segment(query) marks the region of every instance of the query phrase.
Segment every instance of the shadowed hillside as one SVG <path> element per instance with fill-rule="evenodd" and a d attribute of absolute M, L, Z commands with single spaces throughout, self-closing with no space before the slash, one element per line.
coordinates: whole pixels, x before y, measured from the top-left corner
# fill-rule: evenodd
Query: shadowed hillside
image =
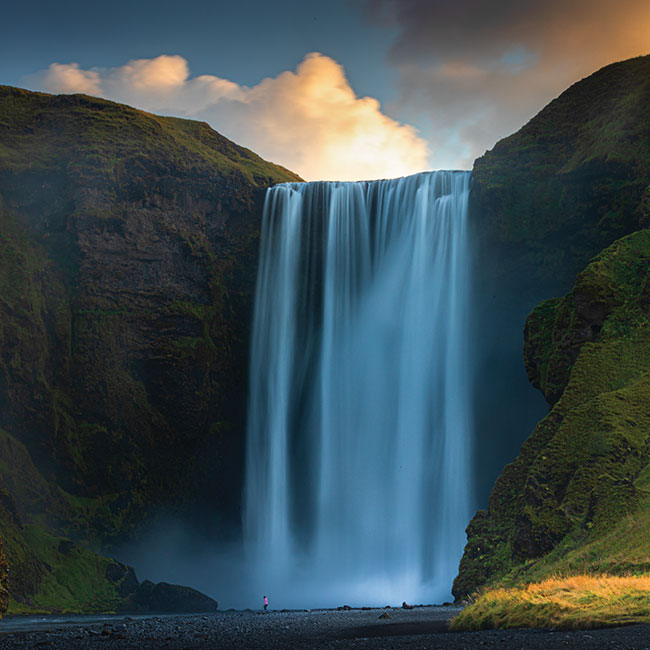
<path fill-rule="evenodd" d="M 544 404 L 527 383 L 521 357 L 522 333 L 526 316 L 541 300 L 565 294 L 591 258 L 620 237 L 650 225 L 650 79 L 650 55 L 612 64 L 570 87 L 516 133 L 503 140 L 475 162 L 471 210 L 477 253 L 477 312 L 482 316 L 476 324 L 480 370 L 477 387 L 478 403 L 477 425 L 478 493 L 482 505 L 499 469 L 515 455 L 520 445 L 544 413 Z"/>
<path fill-rule="evenodd" d="M 53 96 L 0 86 L 0 426 L 3 450 L 0 483 L 15 506 L 16 535 L 64 534 L 99 548 L 128 537 L 135 523 L 162 507 L 184 511 L 200 504 L 210 515 L 206 522 L 237 521 L 242 470 L 248 327 L 255 278 L 259 221 L 265 187 L 297 176 L 232 143 L 203 123 L 151 115 L 122 105 L 81 95 Z M 12 596 L 24 600 L 42 586 L 48 560 L 19 561 L 25 572 L 12 571 Z M 5 545 L 10 565 L 22 543 Z M 46 547 L 29 541 L 27 551 Z"/>
<path fill-rule="evenodd" d="M 565 298 L 546 301 L 533 310 L 526 322 L 524 351 L 528 378 L 542 392 L 551 409 L 522 447 L 517 459 L 504 469 L 491 492 L 488 511 L 479 511 L 468 527 L 468 542 L 453 593 L 460 598 L 482 586 L 507 578 L 506 585 L 559 573 L 647 571 L 647 529 L 648 399 L 648 290 L 650 254 L 648 199 L 650 188 L 650 56 L 611 65 L 570 88 L 516 134 L 503 141 L 476 163 L 476 204 L 481 206 L 483 244 L 494 257 L 490 262 L 495 289 L 490 297 L 503 308 L 492 312 L 495 325 L 513 329 L 521 311 L 531 299 L 565 292 L 567 280 L 605 245 L 612 244 L 589 263 Z M 502 387 L 489 388 L 506 410 L 521 408 L 501 379 Z"/>
<path fill-rule="evenodd" d="M 650 193 L 650 114 L 647 109 L 650 102 L 650 55 L 610 65 L 570 87 L 516 133 L 502 140 L 474 164 L 474 203 L 479 211 L 483 235 L 486 241 L 498 246 L 500 278 L 516 271 L 525 274 L 520 279 L 520 288 L 534 291 L 551 284 L 563 292 L 569 289 L 576 275 L 594 255 L 620 237 L 650 224 L 648 200 Z"/>

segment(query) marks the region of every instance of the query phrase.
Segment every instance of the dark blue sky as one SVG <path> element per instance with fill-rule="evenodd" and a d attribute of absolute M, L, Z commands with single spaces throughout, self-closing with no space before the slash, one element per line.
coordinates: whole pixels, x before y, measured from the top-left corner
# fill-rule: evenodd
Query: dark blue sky
<path fill-rule="evenodd" d="M 387 97 L 393 93 L 392 79 L 395 75 L 386 62 L 393 30 L 386 26 L 372 25 L 363 14 L 360 4 L 344 0 L 321 2 L 278 0 L 263 2 L 255 0 L 234 0 L 230 2 L 195 0 L 176 1 L 160 0 L 99 2 L 74 0 L 59 2 L 7 2 L 2 12 L 3 34 L 0 44 L 0 83 L 19 85 L 23 77 L 46 67 L 53 62 L 65 63 L 76 62 L 83 68 L 116 66 L 136 58 L 152 58 L 162 54 L 179 54 L 189 61 L 192 75 L 213 74 L 247 85 L 257 84 L 261 79 L 295 67 L 307 52 L 319 51 L 342 63 L 357 94 Z"/>

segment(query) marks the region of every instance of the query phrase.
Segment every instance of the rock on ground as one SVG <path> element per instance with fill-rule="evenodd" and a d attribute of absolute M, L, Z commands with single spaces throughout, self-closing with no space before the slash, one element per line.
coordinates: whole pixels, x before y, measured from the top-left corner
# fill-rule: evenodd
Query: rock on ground
<path fill-rule="evenodd" d="M 212 650 L 245 648 L 249 650 L 335 650 L 349 648 L 379 650 L 416 650 L 484 648 L 546 650 L 551 648 L 636 650 L 649 647 L 650 625 L 600 630 L 570 632 L 547 630 L 520 630 L 453 633 L 446 631 L 448 623 L 459 610 L 447 607 L 418 607 L 412 610 L 390 608 L 390 619 L 379 620 L 378 615 L 385 611 L 380 609 L 342 611 L 324 610 L 309 612 L 224 612 L 208 615 L 157 617 L 138 619 L 116 617 L 108 623 L 25 631 L 5 632 L 16 621 L 6 621 L 0 624 L 0 646 L 5 650 L 18 650 L 45 647 L 64 650 L 90 649 L 149 650 L 164 648 L 170 650 Z"/>

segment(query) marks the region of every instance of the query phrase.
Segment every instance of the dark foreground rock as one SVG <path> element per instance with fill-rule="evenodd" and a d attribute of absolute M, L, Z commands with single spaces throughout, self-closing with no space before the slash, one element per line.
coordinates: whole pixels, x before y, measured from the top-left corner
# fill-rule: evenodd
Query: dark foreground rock
<path fill-rule="evenodd" d="M 215 612 L 218 607 L 217 601 L 192 588 L 163 582 L 156 584 L 146 579 L 137 588 L 126 600 L 125 609 L 140 612 L 160 612 L 171 613 L 184 612 L 189 613 L 202 612 Z"/>
<path fill-rule="evenodd" d="M 57 629 L 53 626 L 48 630 L 5 632 L 15 621 L 0 622 L 0 647 L 7 650 L 43 647 L 66 649 L 115 648 L 122 650 L 163 648 L 174 650 L 237 648 L 265 650 L 270 649 L 303 650 L 354 648 L 408 650 L 414 649 L 516 648 L 547 650 L 551 648 L 599 649 L 612 648 L 623 650 L 641 649 L 649 647 L 650 625 L 610 629 L 574 632 L 546 630 L 519 630 L 454 633 L 446 631 L 448 623 L 458 611 L 454 608 L 419 607 L 412 610 L 391 609 L 391 620 L 381 621 L 377 619 L 378 610 L 294 612 L 238 612 L 218 613 L 206 616 L 177 616 L 142 619 L 116 618 L 110 622 Z"/>

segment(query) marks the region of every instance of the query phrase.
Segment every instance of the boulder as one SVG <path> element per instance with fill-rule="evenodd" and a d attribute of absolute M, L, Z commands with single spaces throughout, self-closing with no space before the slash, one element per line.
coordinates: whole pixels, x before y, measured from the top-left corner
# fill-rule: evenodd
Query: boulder
<path fill-rule="evenodd" d="M 146 579 L 137 588 L 125 601 L 123 610 L 141 612 L 180 613 L 212 612 L 217 610 L 219 604 L 214 599 L 192 588 L 160 582 L 156 584 Z"/>

